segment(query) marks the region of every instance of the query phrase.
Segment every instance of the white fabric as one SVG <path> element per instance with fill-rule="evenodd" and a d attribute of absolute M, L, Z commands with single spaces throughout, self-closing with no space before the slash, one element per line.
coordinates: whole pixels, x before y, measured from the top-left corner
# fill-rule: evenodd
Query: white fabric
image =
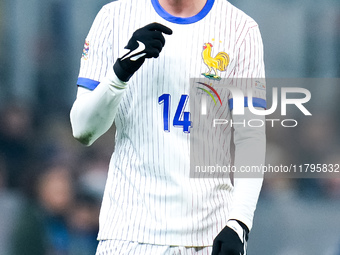
<path fill-rule="evenodd" d="M 101 82 L 94 91 L 91 92 L 87 89 L 80 87 L 78 89 L 77 98 L 71 110 L 70 116 L 72 127 L 74 137 L 78 139 L 83 143 L 90 146 L 95 140 L 103 134 L 111 127 L 126 86 L 126 84 L 118 79 L 111 68 L 107 73 L 107 76 L 103 78 Z"/>
<path fill-rule="evenodd" d="M 145 244 L 136 242 L 117 240 L 104 240 L 100 241 L 95 255 L 117 255 L 115 254 L 124 255 L 151 255 L 149 254 L 156 255 L 211 255 L 212 251 L 212 246 L 204 247 L 191 247 L 175 246 L 161 245 Z"/>
<path fill-rule="evenodd" d="M 248 120 L 256 119 L 265 122 L 265 117 L 255 115 L 246 108 L 244 116 L 240 115 L 233 115 L 233 121 L 236 123 L 241 123 L 245 120 L 246 125 L 234 125 L 235 160 L 234 164 L 238 170 L 241 170 L 248 166 L 254 169 L 264 164 L 265 160 L 266 143 L 265 130 L 265 126 L 256 128 L 248 124 Z M 261 189 L 263 180 L 263 173 L 249 172 L 236 172 L 234 176 L 234 187 L 233 204 L 232 209 L 229 215 L 229 219 L 236 219 L 242 222 L 251 230 L 253 223 L 254 214 Z"/>
<path fill-rule="evenodd" d="M 149 0 L 119 0 L 104 6 L 97 16 L 87 38 L 89 49 L 82 58 L 79 78 L 85 79 L 84 87 L 93 82 L 102 82 L 91 92 L 82 93 L 81 88 L 71 113 L 73 131 L 75 136 L 90 144 L 108 129 L 114 120 L 117 129 L 115 151 L 112 156 L 100 216 L 100 228 L 98 236 L 99 240 L 116 239 L 155 244 L 190 246 L 207 246 L 212 244 L 214 238 L 226 224 L 230 216 L 240 219 L 251 229 L 253 211 L 257 201 L 258 184 L 247 187 L 245 180 L 235 181 L 235 199 L 233 199 L 233 187 L 229 179 L 199 179 L 189 178 L 190 134 L 172 125 L 172 120 L 181 96 L 189 94 L 190 87 L 189 78 L 196 77 L 203 78 L 201 74 L 207 72 L 208 68 L 202 60 L 203 43 L 212 42 L 214 55 L 221 51 L 229 54 L 230 62 L 226 70 L 218 73 L 223 78 L 264 78 L 262 42 L 258 27 L 253 20 L 224 0 L 216 0 L 210 12 L 200 21 L 186 25 L 172 23 L 159 16 Z M 158 59 L 148 59 L 129 81 L 129 85 L 109 85 L 105 78 L 115 59 L 120 56 L 124 47 L 135 30 L 152 22 L 158 22 L 171 28 L 174 34 L 165 37 L 167 41 Z M 170 132 L 163 132 L 163 105 L 158 103 L 159 97 L 165 94 L 171 95 L 170 118 Z M 255 97 L 265 99 L 265 91 L 256 89 L 252 79 L 243 82 L 235 80 L 234 85 L 244 91 L 248 88 L 253 88 Z M 231 130 L 230 125 L 221 135 L 226 141 L 226 159 L 230 162 L 230 148 Z M 231 119 L 231 110 L 226 106 L 223 117 Z M 231 95 L 225 92 L 222 99 L 226 103 Z M 243 211 L 246 202 L 250 207 Z M 248 187 L 254 187 L 254 195 Z M 248 199 L 238 202 L 234 200 Z M 248 143 L 244 140 L 242 146 Z"/>

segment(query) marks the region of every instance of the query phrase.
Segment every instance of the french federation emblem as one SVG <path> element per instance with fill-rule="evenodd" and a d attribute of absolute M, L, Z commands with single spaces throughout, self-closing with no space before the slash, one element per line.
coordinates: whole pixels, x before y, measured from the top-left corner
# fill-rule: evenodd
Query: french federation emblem
<path fill-rule="evenodd" d="M 209 79 L 217 80 L 221 80 L 221 77 L 219 76 L 217 71 L 226 71 L 227 67 L 229 64 L 229 56 L 228 54 L 224 52 L 220 52 L 214 57 L 211 56 L 212 49 L 213 45 L 210 43 L 205 43 L 203 47 L 202 57 L 205 64 L 209 69 L 207 73 L 202 73 L 202 75 Z M 214 71 L 214 74 L 210 72 Z"/>
<path fill-rule="evenodd" d="M 82 58 L 85 60 L 89 59 L 88 58 L 89 46 L 89 41 L 85 40 L 85 42 L 82 54 Z"/>

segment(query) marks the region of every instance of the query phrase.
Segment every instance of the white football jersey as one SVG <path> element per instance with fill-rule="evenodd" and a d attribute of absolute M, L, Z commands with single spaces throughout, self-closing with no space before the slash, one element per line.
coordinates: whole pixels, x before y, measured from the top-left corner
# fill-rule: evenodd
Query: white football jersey
<path fill-rule="evenodd" d="M 201 12 L 191 18 L 181 18 L 170 15 L 161 7 L 157 0 L 119 0 L 105 5 L 98 14 L 87 37 L 81 61 L 78 85 L 93 91 L 117 58 L 121 56 L 124 48 L 135 30 L 153 22 L 158 22 L 172 29 L 173 35 L 165 35 L 165 46 L 157 59 L 148 59 L 130 80 L 119 107 L 115 120 L 116 130 L 115 151 L 112 156 L 100 216 L 99 240 L 111 239 L 126 240 L 155 244 L 191 246 L 212 246 L 213 239 L 226 224 L 232 203 L 233 187 L 229 179 L 223 178 L 190 178 L 190 134 L 184 127 L 173 125 L 174 116 L 182 96 L 189 96 L 190 78 L 216 79 L 221 78 L 264 78 L 263 49 L 262 41 L 257 23 L 248 16 L 225 0 L 208 0 Z M 265 108 L 265 91 L 250 80 L 243 82 L 235 82 L 235 86 L 245 91 L 249 87 L 253 88 L 257 106 Z M 219 136 L 225 138 L 224 147 L 226 160 L 230 162 L 230 149 L 231 129 L 229 125 Z M 214 58 L 221 51 L 224 59 L 224 68 L 214 70 L 206 54 Z M 231 99 L 230 93 L 223 93 L 220 98 L 226 102 Z M 222 117 L 230 118 L 230 104 Z M 188 103 L 182 110 L 190 111 Z"/>

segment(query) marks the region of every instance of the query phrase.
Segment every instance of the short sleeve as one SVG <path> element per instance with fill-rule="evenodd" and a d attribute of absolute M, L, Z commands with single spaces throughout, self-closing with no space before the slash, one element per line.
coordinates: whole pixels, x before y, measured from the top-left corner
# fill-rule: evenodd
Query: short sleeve
<path fill-rule="evenodd" d="M 238 50 L 237 55 L 237 63 L 234 74 L 233 85 L 242 91 L 245 97 L 244 102 L 245 102 L 244 106 L 248 108 L 248 102 L 247 97 L 249 93 L 249 89 L 251 91 L 253 100 L 253 106 L 256 107 L 266 108 L 266 92 L 265 69 L 264 61 L 263 56 L 263 44 L 262 39 L 258 25 L 254 22 L 253 22 L 241 43 Z M 233 107 L 233 98 L 229 98 L 229 103 L 231 110 Z"/>
<path fill-rule="evenodd" d="M 103 7 L 97 15 L 85 40 L 84 48 L 82 53 L 79 76 L 78 77 L 77 85 L 92 90 L 96 88 L 102 78 L 105 77 L 107 71 L 110 66 L 112 67 L 112 36 L 113 20 L 110 16 L 109 9 Z"/>

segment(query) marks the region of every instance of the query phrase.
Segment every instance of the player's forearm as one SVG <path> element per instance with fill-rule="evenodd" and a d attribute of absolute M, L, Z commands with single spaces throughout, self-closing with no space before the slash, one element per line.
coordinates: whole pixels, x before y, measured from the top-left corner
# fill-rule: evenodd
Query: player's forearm
<path fill-rule="evenodd" d="M 90 145 L 103 134 L 112 126 L 117 110 L 125 89 L 126 84 L 121 82 L 114 74 L 109 72 L 108 76 L 104 78 L 98 86 L 92 91 L 87 90 L 84 92 L 85 89 L 79 88 L 77 98 L 71 110 L 70 116 L 73 134 L 74 137 L 85 145 Z"/>
<path fill-rule="evenodd" d="M 233 208 L 230 214 L 229 219 L 235 219 L 240 221 L 244 223 L 247 227 L 249 231 L 252 229 L 254 214 L 262 185 L 262 178 L 254 178 L 248 179 L 244 178 L 240 178 L 235 180 L 235 188 L 233 198 L 234 203 L 233 204 Z"/>
<path fill-rule="evenodd" d="M 230 216 L 230 219 L 236 219 L 241 221 L 251 230 L 255 210 L 262 185 L 263 179 L 262 173 L 246 172 L 248 173 L 235 173 L 233 200 L 233 205 Z M 234 140 L 235 144 L 235 161 L 234 163 L 237 169 L 241 170 L 245 170 L 246 167 L 261 169 L 259 167 L 265 163 L 265 150 L 266 144 L 265 129 L 264 127 L 258 128 L 238 125 L 238 127 L 235 126 Z M 246 117 L 246 122 L 254 116 L 249 113 L 249 109 L 246 108 L 247 112 L 244 116 L 233 116 L 234 122 L 241 123 Z M 256 116 L 256 119 L 263 119 L 263 123 L 265 123 L 264 116 Z"/>

